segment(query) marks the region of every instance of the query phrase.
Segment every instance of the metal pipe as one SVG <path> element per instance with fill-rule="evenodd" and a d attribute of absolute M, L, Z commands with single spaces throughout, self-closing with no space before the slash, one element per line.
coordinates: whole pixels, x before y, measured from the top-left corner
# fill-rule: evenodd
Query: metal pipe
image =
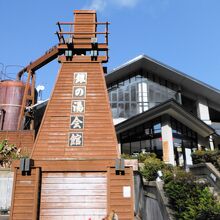
<path fill-rule="evenodd" d="M 11 65 L 6 65 L 4 71 L 5 78 L 6 77 L 10 79 L 14 79 L 17 77 L 11 77 L 7 75 L 7 68 L 10 67 L 19 67 L 24 68 L 24 66 L 15 64 L 9 64 Z M 11 74 L 10 72 L 9 74 Z"/>

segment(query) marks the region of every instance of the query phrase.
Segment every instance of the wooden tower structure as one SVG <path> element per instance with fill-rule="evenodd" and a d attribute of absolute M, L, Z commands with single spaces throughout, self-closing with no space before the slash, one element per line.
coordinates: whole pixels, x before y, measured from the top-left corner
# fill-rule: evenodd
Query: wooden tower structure
<path fill-rule="evenodd" d="M 108 62 L 108 23 L 97 22 L 96 12 L 92 10 L 74 10 L 74 22 L 57 22 L 59 44 L 46 54 L 28 66 L 17 75 L 19 79 L 24 72 L 28 72 L 29 80 L 35 80 L 34 72 L 39 68 L 57 57 L 61 65 L 54 88 L 48 104 L 38 133 L 34 143 L 30 158 L 23 159 L 18 163 L 14 163 L 14 179 L 12 205 L 10 219 L 16 219 L 69 220 L 73 219 L 80 220 L 96 220 L 105 219 L 110 212 L 114 211 L 120 219 L 133 219 L 134 214 L 133 193 L 133 171 L 131 167 L 124 167 L 123 161 L 119 159 L 118 145 L 112 120 L 111 110 L 109 104 L 102 63 Z M 23 99 L 23 105 L 18 125 L 19 130 L 24 116 L 24 107 L 28 99 L 33 99 L 26 90 Z M 101 27 L 105 30 L 100 31 Z"/>

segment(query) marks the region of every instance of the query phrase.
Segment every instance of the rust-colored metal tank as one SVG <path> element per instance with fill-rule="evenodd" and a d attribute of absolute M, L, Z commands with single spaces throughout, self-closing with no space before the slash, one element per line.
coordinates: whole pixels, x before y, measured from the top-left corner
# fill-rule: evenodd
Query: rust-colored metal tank
<path fill-rule="evenodd" d="M 23 95 L 24 93 L 25 85 L 23 82 L 19 81 L 9 81 L 5 80 L 7 81 L 1 81 L 0 84 L 0 109 L 3 109 L 5 113 L 4 115 L 3 126 L 3 130 L 17 130 L 17 126 L 21 107 Z"/>

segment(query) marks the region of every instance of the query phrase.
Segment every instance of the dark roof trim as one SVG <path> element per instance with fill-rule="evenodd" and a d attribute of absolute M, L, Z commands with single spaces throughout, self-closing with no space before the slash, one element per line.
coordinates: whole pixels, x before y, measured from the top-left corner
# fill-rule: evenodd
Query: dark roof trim
<path fill-rule="evenodd" d="M 196 132 L 200 135 L 204 137 L 206 137 L 210 135 L 215 133 L 215 130 L 209 126 L 201 120 L 190 113 L 183 109 L 181 105 L 176 102 L 176 101 L 172 99 L 165 102 L 150 109 L 138 115 L 134 116 L 127 120 L 120 123 L 115 126 L 117 134 L 119 134 L 129 129 L 137 126 L 163 115 L 167 114 L 171 116 L 185 125 Z"/>

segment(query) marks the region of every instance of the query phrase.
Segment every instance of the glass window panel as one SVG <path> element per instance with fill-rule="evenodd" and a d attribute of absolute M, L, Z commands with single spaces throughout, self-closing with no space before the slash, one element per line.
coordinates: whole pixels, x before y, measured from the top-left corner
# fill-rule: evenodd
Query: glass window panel
<path fill-rule="evenodd" d="M 178 121 L 177 124 L 177 133 L 179 134 L 183 133 L 181 131 L 181 127 L 182 127 L 180 123 Z"/>
<path fill-rule="evenodd" d="M 154 133 L 161 133 L 161 124 L 159 123 L 155 124 L 153 127 Z"/>
<path fill-rule="evenodd" d="M 151 140 L 146 140 L 146 146 L 147 152 L 150 152 L 151 150 Z"/>
<path fill-rule="evenodd" d="M 184 139 L 182 141 L 182 145 L 186 148 L 191 148 L 192 146 L 191 141 Z"/>
<path fill-rule="evenodd" d="M 141 149 L 147 149 L 147 140 L 142 140 L 141 143 Z"/>
<path fill-rule="evenodd" d="M 121 149 L 122 153 L 126 154 L 130 154 L 130 143 L 123 143 L 121 147 Z"/>
<path fill-rule="evenodd" d="M 137 142 L 132 142 L 131 145 L 131 151 L 132 155 L 134 153 L 139 153 L 140 151 L 140 147 L 141 149 L 140 145 L 140 141 L 135 141 Z"/>
<path fill-rule="evenodd" d="M 130 103 L 125 103 L 125 116 L 126 118 L 130 117 Z"/>
<path fill-rule="evenodd" d="M 119 89 L 118 92 L 118 101 L 124 101 L 123 94 L 123 89 Z"/>
<path fill-rule="evenodd" d="M 111 106 L 113 118 L 118 118 L 117 107 L 117 103 L 112 103 Z"/>
<path fill-rule="evenodd" d="M 136 101 L 136 85 L 132 85 L 131 88 L 131 101 Z"/>
<path fill-rule="evenodd" d="M 152 142 L 153 150 L 162 150 L 162 143 L 160 138 L 156 138 L 151 140 Z"/>
<path fill-rule="evenodd" d="M 183 129 L 183 135 L 186 135 L 187 133 L 186 127 L 184 125 L 182 129 Z"/>
<path fill-rule="evenodd" d="M 195 138 L 196 138 L 196 133 L 192 131 L 192 137 Z"/>
<path fill-rule="evenodd" d="M 192 136 L 191 129 L 187 129 L 187 134 L 190 138 Z"/>
<path fill-rule="evenodd" d="M 118 108 L 119 113 L 119 117 L 125 117 L 124 103 L 119 103 Z"/>
<path fill-rule="evenodd" d="M 143 103 L 143 111 L 147 111 L 149 108 L 149 104 L 147 103 Z"/>
<path fill-rule="evenodd" d="M 110 101 L 114 102 L 117 102 L 117 93 L 116 92 L 112 92 L 112 100 Z"/>
<path fill-rule="evenodd" d="M 125 101 L 128 102 L 129 102 L 130 98 L 129 99 L 130 95 L 130 94 L 126 92 L 125 95 Z"/>
<path fill-rule="evenodd" d="M 182 145 L 182 140 L 178 138 L 175 138 L 173 139 L 174 147 L 181 147 Z"/>
<path fill-rule="evenodd" d="M 131 106 L 131 115 L 133 115 L 137 114 L 137 104 L 136 103 L 132 103 Z"/>
<path fill-rule="evenodd" d="M 137 104 L 138 108 L 137 111 L 138 109 L 138 113 L 142 113 L 143 111 L 143 104 L 144 103 L 140 102 Z"/>

